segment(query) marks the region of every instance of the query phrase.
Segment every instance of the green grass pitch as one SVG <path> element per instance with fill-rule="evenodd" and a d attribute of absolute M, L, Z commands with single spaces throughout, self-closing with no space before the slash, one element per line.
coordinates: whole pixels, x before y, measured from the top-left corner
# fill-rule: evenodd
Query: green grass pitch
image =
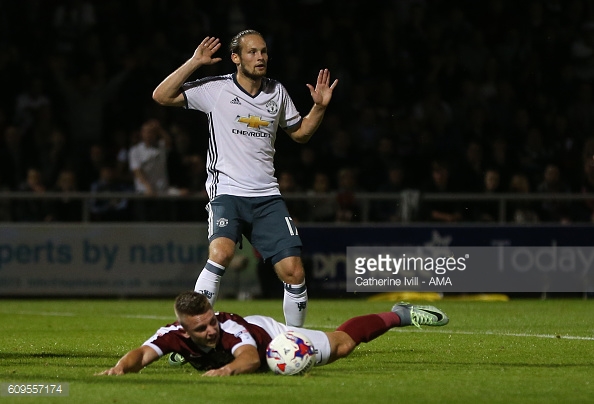
<path fill-rule="evenodd" d="M 30 397 L 0 396 L 0 403 L 174 403 L 178 402 L 213 403 L 578 403 L 591 403 L 594 399 L 594 301 L 577 299 L 515 300 L 500 302 L 439 301 L 434 303 L 450 316 L 450 324 L 441 328 L 424 327 L 421 331 L 411 326 L 391 331 L 371 343 L 360 345 L 351 356 L 328 366 L 315 368 L 305 377 L 281 377 L 270 373 L 221 378 L 204 378 L 188 365 L 178 368 L 170 367 L 164 358 L 139 373 L 115 377 L 93 375 L 110 367 L 127 351 L 140 345 L 160 326 L 173 320 L 172 300 L 0 300 L 0 383 L 69 383 L 69 397 Z M 310 300 L 306 327 L 331 330 L 352 316 L 389 310 L 392 303 L 354 300 Z M 217 309 L 242 314 L 264 314 L 282 320 L 282 301 L 240 301 L 224 300 L 217 303 Z"/>

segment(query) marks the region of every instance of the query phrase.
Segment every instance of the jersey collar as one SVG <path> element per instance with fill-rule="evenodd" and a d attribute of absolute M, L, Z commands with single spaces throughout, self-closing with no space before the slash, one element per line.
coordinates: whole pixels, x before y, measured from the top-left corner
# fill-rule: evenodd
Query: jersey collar
<path fill-rule="evenodd" d="M 264 86 L 264 82 L 265 78 L 261 81 L 261 85 L 257 93 L 254 95 L 253 96 L 249 93 L 238 83 L 237 78 L 236 79 L 237 74 L 235 71 L 232 75 L 233 81 L 235 84 L 243 93 L 252 98 L 255 98 L 261 93 Z"/>

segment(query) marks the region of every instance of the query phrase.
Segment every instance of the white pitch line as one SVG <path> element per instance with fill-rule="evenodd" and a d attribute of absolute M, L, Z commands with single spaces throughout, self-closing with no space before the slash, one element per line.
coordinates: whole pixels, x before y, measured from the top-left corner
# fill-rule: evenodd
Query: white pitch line
<path fill-rule="evenodd" d="M 165 316 L 145 315 L 122 315 L 119 317 L 126 318 L 147 319 L 167 320 L 172 322 L 175 321 L 175 317 L 171 316 Z"/>
<path fill-rule="evenodd" d="M 28 311 L 24 311 L 12 312 L 2 311 L 3 314 L 27 315 L 46 316 L 71 317 L 76 315 L 74 313 L 64 312 L 46 312 Z"/>
<path fill-rule="evenodd" d="M 421 331 L 425 332 L 446 334 L 467 335 L 482 335 L 495 336 L 518 337 L 556 339 L 594 341 L 594 337 L 574 336 L 570 335 L 550 334 L 511 333 L 490 331 L 480 332 L 449 330 L 437 330 L 424 327 Z M 47 316 L 70 317 L 77 315 L 69 312 L 47 312 L 25 311 L 12 312 L 0 311 L 1 313 L 6 314 L 26 315 Z M 175 318 L 171 316 L 139 315 L 119 315 L 118 317 L 126 318 L 149 319 L 164 320 L 174 322 Z M 389 331 L 398 332 L 414 332 L 418 330 L 412 328 L 405 329 L 403 328 L 394 328 Z M 337 328 L 327 325 L 312 325 L 308 324 L 307 328 Z"/>
<path fill-rule="evenodd" d="M 50 316 L 69 317 L 78 316 L 78 314 L 67 312 L 47 312 L 39 311 L 41 312 L 33 311 L 19 311 L 15 312 L 11 311 L 0 311 L 0 313 L 4 314 L 25 315 L 46 316 Z M 149 319 L 168 320 L 172 322 L 176 320 L 174 316 L 166 316 L 144 315 L 120 315 L 116 317 L 127 318 Z"/>
<path fill-rule="evenodd" d="M 512 333 L 488 331 L 482 332 L 463 331 L 451 330 L 453 331 L 430 329 L 423 327 L 421 331 L 416 328 L 406 327 L 408 328 L 394 328 L 388 331 L 405 333 L 408 332 L 423 332 L 447 334 L 466 335 L 482 335 L 495 336 L 518 337 L 530 337 L 535 338 L 556 339 L 577 340 L 594 341 L 594 337 L 575 336 L 555 334 L 540 334 L 518 333 Z M 307 328 L 332 328 L 334 327 L 315 325 L 308 325 Z"/>
<path fill-rule="evenodd" d="M 423 331 L 427 332 L 447 334 L 472 335 L 506 336 L 511 337 L 531 337 L 535 338 L 556 339 L 581 340 L 594 341 L 594 337 L 587 337 L 566 335 L 554 334 L 539 334 L 517 333 L 494 332 L 492 331 L 478 332 L 462 331 L 432 330 L 428 330 L 423 327 Z M 395 328 L 390 331 L 404 332 L 408 331 L 412 331 L 412 329 L 408 330 L 398 329 Z"/>

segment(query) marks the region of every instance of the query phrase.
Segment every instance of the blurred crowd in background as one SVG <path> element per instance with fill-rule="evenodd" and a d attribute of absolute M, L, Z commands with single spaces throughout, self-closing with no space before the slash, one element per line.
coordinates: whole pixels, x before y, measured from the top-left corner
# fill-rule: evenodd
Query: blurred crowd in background
<path fill-rule="evenodd" d="M 319 69 L 327 67 L 340 82 L 321 128 L 307 145 L 294 144 L 281 130 L 276 140 L 276 171 L 282 194 L 309 193 L 310 200 L 288 204 L 294 219 L 303 222 L 351 222 L 361 220 L 356 193 L 398 193 L 405 190 L 433 193 L 594 193 L 594 0 L 367 0 L 242 1 L 148 0 L 125 1 L 113 0 L 0 0 L 0 192 L 139 192 L 129 166 L 134 147 L 141 142 L 165 142 L 167 187 L 159 192 L 183 195 L 204 195 L 205 161 L 208 138 L 206 115 L 157 105 L 150 96 L 158 83 L 190 57 L 204 36 L 219 36 L 225 45 L 234 34 L 249 27 L 263 33 L 270 53 L 268 76 L 283 83 L 303 116 L 312 106 L 306 83 L 314 83 Z M 96 200 L 91 201 L 92 220 L 205 220 L 204 204 L 193 201 L 170 209 L 130 200 Z M 546 201 L 510 202 L 507 221 L 518 223 L 555 222 L 594 222 L 594 201 Z M 81 214 L 74 201 L 0 201 L 0 221 L 79 221 Z M 497 204 L 442 202 L 422 205 L 414 220 L 444 222 L 497 222 Z M 396 204 L 384 201 L 374 204 L 370 221 L 397 222 L 402 219 Z M 219 52 L 223 62 L 200 69 L 192 79 L 235 71 L 224 46 Z"/>

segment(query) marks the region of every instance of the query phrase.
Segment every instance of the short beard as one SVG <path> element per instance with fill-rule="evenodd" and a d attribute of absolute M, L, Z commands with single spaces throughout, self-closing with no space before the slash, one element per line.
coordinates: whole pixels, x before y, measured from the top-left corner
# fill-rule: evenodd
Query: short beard
<path fill-rule="evenodd" d="M 250 79 L 256 81 L 261 79 L 265 76 L 266 72 L 266 70 L 261 74 L 252 73 L 247 71 L 243 65 L 240 65 L 240 68 L 241 74 Z"/>

